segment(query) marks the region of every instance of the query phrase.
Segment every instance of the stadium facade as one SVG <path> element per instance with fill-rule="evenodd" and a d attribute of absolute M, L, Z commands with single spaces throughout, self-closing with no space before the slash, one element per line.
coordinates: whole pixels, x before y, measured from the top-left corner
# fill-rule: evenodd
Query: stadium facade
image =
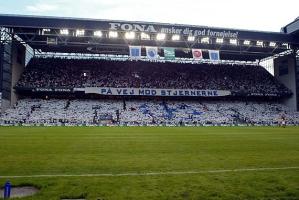
<path fill-rule="evenodd" d="M 201 97 L 216 97 L 231 96 L 239 100 L 243 98 L 275 98 L 290 109 L 298 111 L 299 105 L 299 64 L 298 59 L 299 37 L 299 23 L 298 19 L 282 28 L 280 32 L 269 32 L 186 25 L 144 22 L 85 19 L 53 17 L 6 15 L 0 15 L 1 38 L 0 45 L 0 77 L 1 99 L 1 111 L 3 112 L 14 105 L 22 96 L 44 96 L 61 94 L 66 95 L 82 94 L 103 96 L 180 97 L 184 98 Z M 31 84 L 23 83 L 30 79 L 35 72 L 30 71 L 32 65 L 52 65 L 48 62 L 57 62 L 53 58 L 65 58 L 63 57 L 75 58 L 79 60 L 92 59 L 94 64 L 86 64 L 97 66 L 97 59 L 108 61 L 120 61 L 122 66 L 131 66 L 130 62 L 150 63 L 165 63 L 201 65 L 207 65 L 211 64 L 248 66 L 253 65 L 263 65 L 275 78 L 279 83 L 272 93 L 267 90 L 268 85 L 258 91 L 249 90 L 246 86 L 238 90 L 208 87 L 189 87 L 180 88 L 175 86 L 157 87 L 148 87 L 140 81 L 129 86 L 124 85 L 116 86 L 87 86 L 83 84 L 70 86 L 47 86 L 50 84 Z M 92 70 L 84 70 L 77 68 L 86 76 L 96 72 Z M 83 61 L 72 61 L 74 66 L 85 65 Z M 112 62 L 111 67 L 121 70 L 119 63 Z M 133 76 L 137 79 L 141 76 L 134 72 Z M 204 67 L 197 73 L 205 73 Z M 252 73 L 253 80 L 259 75 Z M 98 65 L 109 65 L 109 63 L 98 63 Z M 68 64 L 65 60 L 59 60 L 63 63 Z M 212 66 L 210 70 L 218 71 Z M 186 69 L 193 67 L 186 65 Z M 263 63 L 272 63 L 267 66 Z M 228 76 L 221 77 L 226 80 Z M 139 67 L 133 66 L 135 70 Z M 233 72 L 236 69 L 229 69 Z"/>

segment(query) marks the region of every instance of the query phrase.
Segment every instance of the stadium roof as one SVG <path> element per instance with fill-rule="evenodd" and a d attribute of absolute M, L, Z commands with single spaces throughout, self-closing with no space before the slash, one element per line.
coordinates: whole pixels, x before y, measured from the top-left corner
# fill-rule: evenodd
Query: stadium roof
<path fill-rule="evenodd" d="M 299 39 L 298 35 L 285 32 L 270 32 L 230 29 L 201 26 L 145 22 L 105 20 L 36 16 L 5 15 L 0 15 L 0 27 L 8 28 L 11 33 L 19 36 L 22 40 L 33 48 L 45 52 L 80 53 L 124 54 L 128 54 L 128 45 L 153 46 L 157 46 L 161 49 L 164 47 L 175 47 L 177 57 L 191 57 L 190 49 L 194 48 L 198 48 L 206 50 L 213 49 L 220 50 L 221 58 L 227 60 L 254 60 L 263 58 L 286 51 L 290 48 L 299 46 Z M 157 38 L 160 33 L 166 34 L 160 39 Z M 133 34 L 129 37 L 132 32 Z"/>
<path fill-rule="evenodd" d="M 299 18 L 298 16 L 295 20 L 284 27 L 282 29 L 283 32 L 287 34 L 291 34 L 297 36 L 295 37 L 299 37 Z"/>

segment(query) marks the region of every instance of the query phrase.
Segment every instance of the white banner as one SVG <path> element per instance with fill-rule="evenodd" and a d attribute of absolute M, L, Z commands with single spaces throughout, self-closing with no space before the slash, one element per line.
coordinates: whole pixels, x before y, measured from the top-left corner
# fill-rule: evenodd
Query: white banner
<path fill-rule="evenodd" d="M 74 91 L 83 91 L 87 94 L 93 93 L 94 94 L 106 95 L 125 96 L 180 96 L 201 97 L 199 96 L 208 97 L 215 97 L 231 95 L 231 92 L 226 90 L 205 90 L 183 89 L 164 89 L 142 88 L 120 88 L 98 87 L 87 87 L 85 88 L 75 88 Z"/>
<path fill-rule="evenodd" d="M 193 59 L 198 60 L 199 60 L 203 59 L 202 50 L 200 49 L 192 49 L 192 51 Z"/>
<path fill-rule="evenodd" d="M 129 50 L 130 54 L 129 54 L 131 59 L 140 59 L 141 57 L 141 46 L 129 46 Z"/>
<path fill-rule="evenodd" d="M 215 50 L 209 50 L 209 56 L 210 60 L 215 61 L 221 60 L 220 59 L 219 51 Z"/>
<path fill-rule="evenodd" d="M 148 59 L 154 60 L 158 58 L 158 48 L 156 47 L 146 47 L 146 54 Z"/>

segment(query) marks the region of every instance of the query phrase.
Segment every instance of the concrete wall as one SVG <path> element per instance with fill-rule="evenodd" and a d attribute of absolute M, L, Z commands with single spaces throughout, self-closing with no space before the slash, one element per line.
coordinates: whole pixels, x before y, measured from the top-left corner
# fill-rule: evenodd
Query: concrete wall
<path fill-rule="evenodd" d="M 9 62 L 6 62 L 5 66 L 2 66 L 1 74 L 2 87 L 1 85 L 2 95 L 1 107 L 0 111 L 3 112 L 7 109 L 15 104 L 18 99 L 18 95 L 13 88 L 16 84 L 24 70 L 25 64 L 25 55 L 26 49 L 23 45 L 16 42 L 14 42 L 11 44 L 11 48 L 7 48 L 6 52 L 6 60 L 9 59 Z M 4 59 L 3 54 L 0 58 L 0 59 Z"/>
<path fill-rule="evenodd" d="M 287 55 L 289 56 L 279 57 L 274 60 L 274 76 L 287 87 L 288 87 L 293 93 L 292 97 L 285 99 L 284 99 L 282 103 L 294 110 L 298 110 L 297 104 L 297 100 L 296 83 L 296 75 L 295 58 L 291 55 Z"/>
<path fill-rule="evenodd" d="M 5 44 L 0 44 L 0 86 L 2 97 L 3 107 L 3 109 L 1 105 L 1 112 L 3 112 L 6 108 L 10 106 L 11 90 L 10 91 L 11 81 L 11 43 L 7 43 Z"/>
<path fill-rule="evenodd" d="M 15 43 L 13 44 L 12 53 L 12 68 L 11 73 L 12 71 L 11 82 L 11 99 L 10 106 L 14 105 L 17 101 L 19 99 L 18 95 L 13 88 L 15 86 L 24 70 L 25 66 L 25 54 L 26 50 L 24 46 L 20 44 Z"/>

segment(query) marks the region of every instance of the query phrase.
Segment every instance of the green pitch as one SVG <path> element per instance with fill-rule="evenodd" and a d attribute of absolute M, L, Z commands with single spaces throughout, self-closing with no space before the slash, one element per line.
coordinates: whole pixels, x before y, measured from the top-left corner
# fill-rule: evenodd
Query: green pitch
<path fill-rule="evenodd" d="M 40 192 L 32 197 L 22 199 L 45 200 L 58 200 L 62 198 L 84 198 L 94 200 L 148 199 L 152 200 L 170 199 L 207 199 L 220 200 L 283 199 L 288 200 L 299 199 L 299 128 L 279 128 L 275 127 L 263 128 L 214 127 L 198 128 L 151 128 L 147 127 L 109 128 L 88 128 L 60 127 L 56 128 L 0 127 L 0 182 L 1 186 L 8 179 L 15 185 L 33 185 L 40 188 Z M 3 178 L 3 176 L 24 176 L 22 175 L 57 175 L 59 176 L 49 177 Z M 82 175 L 82 177 L 60 177 L 60 175 Z M 96 174 L 101 176 L 86 176 L 86 174 Z M 171 172 L 181 172 L 175 175 Z"/>

